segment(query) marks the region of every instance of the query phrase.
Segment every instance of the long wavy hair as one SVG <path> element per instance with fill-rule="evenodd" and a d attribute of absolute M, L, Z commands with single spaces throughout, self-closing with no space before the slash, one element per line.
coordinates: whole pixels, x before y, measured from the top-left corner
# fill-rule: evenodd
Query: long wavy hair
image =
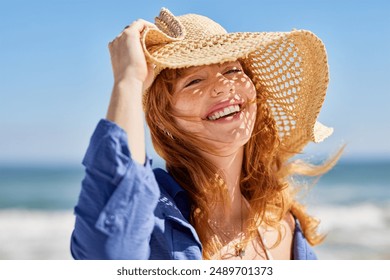
<path fill-rule="evenodd" d="M 281 237 L 280 223 L 289 211 L 298 219 L 306 238 L 311 245 L 318 245 L 325 237 L 318 233 L 319 220 L 309 215 L 306 211 L 304 206 L 296 200 L 299 185 L 292 182 L 293 175 L 319 176 L 329 170 L 336 162 L 341 152 L 325 163 L 318 166 L 311 165 L 302 161 L 287 161 L 287 154 L 292 151 L 283 151 L 278 134 L 276 123 L 261 91 L 257 89 L 257 112 L 252 135 L 244 147 L 244 153 L 240 186 L 241 192 L 250 205 L 249 210 L 248 227 L 245 231 L 245 235 L 248 240 L 256 234 L 258 226 L 263 223 L 279 230 L 279 240 L 274 246 L 280 243 Z M 218 173 L 217 167 L 200 155 L 200 147 L 204 146 L 202 140 L 178 127 L 175 122 L 175 115 L 171 106 L 173 89 L 175 82 L 182 74 L 182 69 L 165 69 L 156 78 L 144 100 L 146 122 L 150 129 L 152 141 L 156 152 L 166 161 L 166 169 L 175 180 L 188 192 L 191 202 L 191 209 L 190 222 L 196 230 L 203 247 L 203 259 L 209 259 L 218 252 L 224 244 L 215 234 L 209 223 L 209 218 L 216 205 L 222 202 L 229 203 L 227 187 L 224 183 L 224 175 Z"/>

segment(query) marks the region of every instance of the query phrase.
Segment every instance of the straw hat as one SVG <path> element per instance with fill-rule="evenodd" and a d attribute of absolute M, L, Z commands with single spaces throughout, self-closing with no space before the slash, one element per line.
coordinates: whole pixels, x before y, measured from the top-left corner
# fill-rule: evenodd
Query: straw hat
<path fill-rule="evenodd" d="M 281 143 L 286 150 L 296 153 L 302 150 L 309 141 L 320 142 L 333 133 L 333 129 L 325 126 L 316 121 L 326 94 L 329 77 L 326 51 L 322 41 L 311 32 L 303 30 L 294 30 L 290 32 L 249 32 L 229 33 L 217 23 L 206 17 L 194 14 L 188 14 L 176 17 L 169 10 L 162 8 L 159 15 L 154 21 L 158 29 L 145 29 L 141 39 L 147 60 L 155 65 L 155 73 L 156 77 L 164 68 L 180 68 L 221 63 L 240 59 L 248 71 L 257 90 L 264 94 L 278 126 Z"/>

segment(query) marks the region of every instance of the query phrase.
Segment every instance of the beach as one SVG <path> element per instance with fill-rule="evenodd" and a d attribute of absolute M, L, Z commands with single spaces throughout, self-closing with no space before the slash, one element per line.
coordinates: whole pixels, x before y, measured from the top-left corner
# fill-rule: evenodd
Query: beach
<path fill-rule="evenodd" d="M 77 201 L 81 181 L 83 177 L 83 167 L 79 166 L 23 166 L 0 166 L 0 259 L 31 260 L 37 259 L 46 260 L 56 259 L 61 260 L 73 259 L 70 253 L 70 238 L 74 223 L 73 208 Z M 358 162 L 354 161 L 340 163 L 331 171 L 320 179 L 316 185 L 302 198 L 308 206 L 308 211 L 320 219 L 321 223 L 320 229 L 326 236 L 324 243 L 314 248 L 319 258 L 332 260 L 355 259 L 390 259 L 390 162 L 384 161 Z"/>

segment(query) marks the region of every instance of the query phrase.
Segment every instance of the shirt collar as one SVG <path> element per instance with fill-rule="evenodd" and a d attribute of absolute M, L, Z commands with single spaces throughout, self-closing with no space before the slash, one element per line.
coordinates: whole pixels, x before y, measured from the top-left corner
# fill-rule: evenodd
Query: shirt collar
<path fill-rule="evenodd" d="M 161 188 L 173 199 L 176 205 L 186 219 L 189 220 L 190 208 L 190 201 L 188 197 L 187 193 L 174 179 L 171 175 L 164 170 L 160 168 L 155 168 L 154 172 L 156 179 Z"/>

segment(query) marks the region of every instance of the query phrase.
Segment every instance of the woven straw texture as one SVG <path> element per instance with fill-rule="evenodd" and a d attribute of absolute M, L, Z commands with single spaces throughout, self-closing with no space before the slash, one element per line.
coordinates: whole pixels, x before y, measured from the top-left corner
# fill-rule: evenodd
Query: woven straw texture
<path fill-rule="evenodd" d="M 155 65 L 155 75 L 165 68 L 179 68 L 227 62 L 239 59 L 251 73 L 255 87 L 266 95 L 268 104 L 272 111 L 278 127 L 282 145 L 285 150 L 295 153 L 300 152 L 309 141 L 320 142 L 333 133 L 333 129 L 325 126 L 316 121 L 325 97 L 329 78 L 326 52 L 322 41 L 311 32 L 303 30 L 296 30 L 289 32 L 250 32 L 228 33 L 218 24 L 206 17 L 192 14 L 175 17 L 168 10 L 163 8 L 155 23 L 159 29 L 146 29 L 142 35 L 143 46 L 147 60 Z"/>

